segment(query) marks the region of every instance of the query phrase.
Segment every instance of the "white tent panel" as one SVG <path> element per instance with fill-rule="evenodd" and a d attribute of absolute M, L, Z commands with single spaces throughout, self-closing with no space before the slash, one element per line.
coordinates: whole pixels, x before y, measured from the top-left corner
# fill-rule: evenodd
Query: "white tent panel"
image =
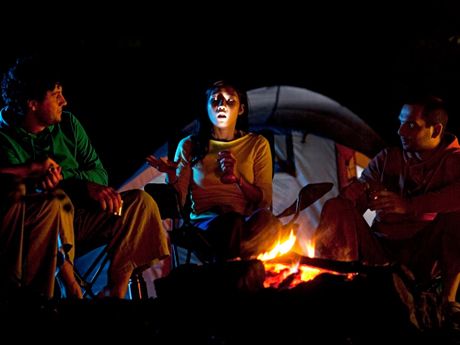
<path fill-rule="evenodd" d="M 307 247 L 317 225 L 322 207 L 326 200 L 338 194 L 338 179 L 336 163 L 336 155 L 335 142 L 329 139 L 323 138 L 312 134 L 304 136 L 302 132 L 292 132 L 294 158 L 296 169 L 296 177 L 283 172 L 279 173 L 275 173 L 273 181 L 273 210 L 274 214 L 278 214 L 282 211 L 295 200 L 300 189 L 304 186 L 310 183 L 332 182 L 334 185 L 333 189 L 326 194 L 312 205 L 302 211 L 299 217 L 296 221 L 298 225 L 297 236 L 297 242 L 295 250 L 298 254 L 304 255 L 308 254 Z M 285 137 L 281 135 L 275 135 L 275 151 L 276 159 L 287 160 L 287 155 L 285 144 Z M 282 219 L 284 224 L 290 219 Z"/>

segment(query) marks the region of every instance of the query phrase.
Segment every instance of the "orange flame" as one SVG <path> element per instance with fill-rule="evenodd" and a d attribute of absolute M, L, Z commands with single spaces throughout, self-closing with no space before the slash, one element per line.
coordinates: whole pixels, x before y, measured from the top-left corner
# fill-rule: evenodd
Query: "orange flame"
<path fill-rule="evenodd" d="M 271 250 L 259 255 L 257 259 L 263 261 L 266 272 L 266 278 L 264 282 L 264 287 L 278 287 L 283 283 L 290 277 L 288 284 L 289 287 L 293 287 L 300 283 L 312 280 L 319 274 L 326 272 L 334 274 L 339 274 L 335 272 L 306 265 L 300 265 L 299 260 L 295 260 L 290 264 L 279 263 L 273 262 L 273 259 L 289 252 L 295 244 L 296 238 L 292 230 L 287 240 L 282 242 L 278 241 L 276 245 Z M 307 256 L 313 258 L 315 255 L 315 246 L 313 241 L 309 241 L 307 244 Z M 270 260 L 272 262 L 266 262 Z"/>
<path fill-rule="evenodd" d="M 293 246 L 294 245 L 296 240 L 296 236 L 294 234 L 293 230 L 291 230 L 290 234 L 287 240 L 281 243 L 281 240 L 278 240 L 278 241 L 272 250 L 269 251 L 258 255 L 257 259 L 262 261 L 266 261 L 274 259 L 274 258 L 285 254 L 290 251 Z"/>

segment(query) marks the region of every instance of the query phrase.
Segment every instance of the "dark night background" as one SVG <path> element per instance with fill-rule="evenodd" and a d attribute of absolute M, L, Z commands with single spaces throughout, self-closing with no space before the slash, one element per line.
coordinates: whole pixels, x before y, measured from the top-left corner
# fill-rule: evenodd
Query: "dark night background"
<path fill-rule="evenodd" d="M 334 99 L 360 116 L 388 143 L 398 143 L 396 132 L 398 124 L 397 118 L 403 97 L 415 91 L 428 91 L 443 97 L 452 109 L 449 127 L 454 134 L 460 135 L 460 24 L 458 7 L 454 1 L 438 1 L 430 3 L 376 2 L 367 5 L 345 2 L 338 4 L 326 2 L 318 6 L 308 2 L 294 6 L 265 5 L 256 11 L 230 3 L 226 8 L 207 7 L 209 14 L 195 15 L 198 10 L 190 5 L 180 10 L 131 6 L 117 9 L 117 13 L 78 9 L 67 9 L 65 15 L 74 15 L 75 19 L 60 19 L 55 22 L 39 17 L 33 23 L 15 33 L 24 18 L 10 16 L 5 34 L 1 36 L 0 73 L 4 73 L 17 56 L 37 52 L 45 52 L 59 58 L 65 69 L 64 94 L 68 101 L 68 109 L 75 113 L 84 124 L 110 175 L 112 186 L 121 183 L 141 165 L 147 155 L 205 109 L 203 94 L 206 85 L 215 79 L 230 78 L 248 89 L 279 84 L 304 87 Z"/>
<path fill-rule="evenodd" d="M 276 0 L 257 3 L 215 2 L 211 3 L 149 2 L 140 5 L 133 1 L 84 4 L 83 0 L 45 4 L 55 7 L 48 10 L 42 2 L 27 4 L 17 0 L 18 11 L 0 7 L 0 74 L 4 73 L 17 57 L 33 53 L 45 53 L 58 59 L 65 72 L 63 82 L 68 107 L 82 122 L 109 173 L 111 186 L 116 186 L 132 175 L 144 162 L 145 157 L 205 109 L 204 89 L 211 81 L 228 77 L 247 89 L 282 84 L 303 87 L 332 98 L 362 118 L 389 144 L 397 144 L 398 113 L 405 97 L 418 91 L 430 92 L 444 98 L 452 109 L 448 127 L 455 135 L 460 136 L 460 0 L 430 0 L 411 2 L 402 0 L 340 1 L 317 0 L 294 3 Z M 435 334 L 424 341 L 407 333 L 406 309 L 393 291 L 393 277 L 376 275 L 376 280 L 367 279 L 355 280 L 353 284 L 324 280 L 286 294 L 271 291 L 246 300 L 222 299 L 198 298 L 190 285 L 201 289 L 201 280 L 194 277 L 176 288 L 188 290 L 189 294 L 179 295 L 177 307 L 167 299 L 150 300 L 146 303 L 124 304 L 113 301 L 91 304 L 63 300 L 56 315 L 54 305 L 45 310 L 36 303 L 20 308 L 4 308 L 8 314 L 2 332 L 16 337 L 33 336 L 35 341 L 41 337 L 49 343 L 69 338 L 87 341 L 91 339 L 118 340 L 126 333 L 131 341 L 144 337 L 154 343 L 238 344 L 267 339 L 264 343 L 367 344 L 412 343 L 425 344 L 444 343 Z M 306 338 L 311 331 L 321 335 L 319 343 Z"/>

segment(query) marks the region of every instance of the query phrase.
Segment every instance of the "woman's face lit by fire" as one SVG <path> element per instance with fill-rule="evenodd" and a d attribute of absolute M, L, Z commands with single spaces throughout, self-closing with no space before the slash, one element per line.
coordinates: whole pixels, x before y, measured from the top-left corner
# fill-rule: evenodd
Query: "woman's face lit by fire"
<path fill-rule="evenodd" d="M 214 128 L 235 130 L 237 120 L 239 115 L 243 114 L 244 110 L 244 105 L 241 104 L 238 94 L 233 88 L 226 86 L 214 90 L 211 94 L 207 102 L 207 106 L 208 116 Z"/>

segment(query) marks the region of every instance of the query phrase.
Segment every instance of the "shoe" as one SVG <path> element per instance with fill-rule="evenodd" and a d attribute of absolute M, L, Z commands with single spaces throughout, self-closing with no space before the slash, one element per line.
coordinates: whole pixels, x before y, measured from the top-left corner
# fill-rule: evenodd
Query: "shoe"
<path fill-rule="evenodd" d="M 460 303 L 456 302 L 448 302 L 444 309 L 444 321 L 443 319 L 444 328 L 449 331 L 452 332 L 460 334 Z"/>
<path fill-rule="evenodd" d="M 111 295 L 111 291 L 107 286 L 103 288 L 95 295 L 96 299 L 112 299 L 113 297 Z"/>

